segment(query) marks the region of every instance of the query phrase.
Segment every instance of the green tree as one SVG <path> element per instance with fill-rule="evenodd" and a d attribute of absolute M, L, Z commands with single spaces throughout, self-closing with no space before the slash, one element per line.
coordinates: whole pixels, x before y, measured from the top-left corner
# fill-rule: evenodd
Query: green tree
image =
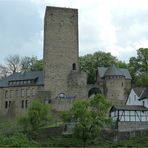
<path fill-rule="evenodd" d="M 30 134 L 34 137 L 36 137 L 39 132 L 41 128 L 41 127 L 45 126 L 48 120 L 50 119 L 49 108 L 47 105 L 43 104 L 40 102 L 36 100 L 35 99 L 32 103 L 32 104 L 25 114 L 18 119 L 18 124 L 22 126 L 24 130 L 25 131 Z"/>
<path fill-rule="evenodd" d="M 21 71 L 38 71 L 43 70 L 43 60 L 38 60 L 37 57 L 31 56 L 33 57 L 26 57 L 22 58 L 21 63 Z"/>
<path fill-rule="evenodd" d="M 109 104 L 102 95 L 96 94 L 98 95 L 93 96 L 89 101 L 83 100 L 77 100 L 74 104 L 71 110 L 72 115 L 71 117 L 74 123 L 75 123 L 74 132 L 75 135 L 83 140 L 83 147 L 85 147 L 88 140 L 91 140 L 99 136 L 100 132 L 100 131 L 110 120 L 107 116 L 107 112 L 110 106 L 110 102 Z"/>
<path fill-rule="evenodd" d="M 99 52 L 95 52 L 94 54 L 88 54 L 84 56 L 79 57 L 80 70 L 86 72 L 88 76 L 88 84 L 94 84 L 96 81 L 96 71 L 98 67 L 107 67 L 111 66 L 111 64 L 115 63 L 119 60 L 115 59 L 117 58 L 113 56 L 109 53 L 106 53 L 101 51 L 97 51 Z"/>
<path fill-rule="evenodd" d="M 43 69 L 43 60 L 42 59 L 40 60 L 36 60 L 36 61 L 33 65 L 32 63 L 31 70 L 32 71 L 42 71 Z"/>
<path fill-rule="evenodd" d="M 148 48 L 139 48 L 141 49 L 137 50 L 137 54 L 138 56 L 137 57 L 138 63 L 140 67 L 139 68 L 140 73 L 148 75 Z"/>
<path fill-rule="evenodd" d="M 131 57 L 129 61 L 128 68 L 130 72 L 133 79 L 133 81 L 134 85 L 139 86 L 148 86 L 148 80 L 147 82 L 148 78 L 148 48 L 141 48 L 137 50 L 137 57 Z"/>

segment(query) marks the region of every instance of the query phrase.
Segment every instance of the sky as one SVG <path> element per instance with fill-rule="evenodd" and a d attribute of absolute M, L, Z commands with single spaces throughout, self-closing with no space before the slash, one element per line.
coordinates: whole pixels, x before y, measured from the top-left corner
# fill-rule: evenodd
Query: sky
<path fill-rule="evenodd" d="M 142 47 L 147 49 L 148 45 L 148 0 L 0 0 L 0 62 L 4 62 L 5 58 L 11 55 L 18 54 L 21 56 L 37 56 L 40 60 L 43 55 L 43 22 L 45 10 L 46 6 L 52 6 L 72 8 L 77 8 L 79 12 L 79 52 L 80 56 L 81 56 L 99 51 L 109 52 L 120 60 L 127 62 L 129 61 L 130 57 L 136 56 L 137 50 Z"/>

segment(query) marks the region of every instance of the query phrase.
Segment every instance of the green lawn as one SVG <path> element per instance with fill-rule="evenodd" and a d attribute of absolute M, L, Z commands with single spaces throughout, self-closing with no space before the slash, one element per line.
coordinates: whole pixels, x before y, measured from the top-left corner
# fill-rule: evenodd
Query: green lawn
<path fill-rule="evenodd" d="M 51 136 L 45 139 L 41 139 L 34 141 L 36 140 L 28 139 L 24 134 L 20 133 L 13 133 L 15 134 L 0 135 L 0 147 L 82 147 L 83 144 L 81 140 L 79 139 L 77 139 L 71 136 Z M 145 136 L 137 138 L 133 138 L 129 140 L 120 141 L 118 142 L 114 142 L 103 139 L 98 139 L 97 144 L 92 143 L 88 143 L 87 146 L 88 147 L 148 147 L 148 135 L 145 135 Z"/>

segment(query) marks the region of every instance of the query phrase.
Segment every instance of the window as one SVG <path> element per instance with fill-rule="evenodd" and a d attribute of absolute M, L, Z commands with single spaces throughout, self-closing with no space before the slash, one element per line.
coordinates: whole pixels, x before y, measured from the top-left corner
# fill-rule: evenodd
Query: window
<path fill-rule="evenodd" d="M 27 96 L 30 96 L 30 91 L 31 90 L 27 89 Z"/>
<path fill-rule="evenodd" d="M 16 97 L 19 97 L 19 90 L 16 90 Z"/>
<path fill-rule="evenodd" d="M 72 70 L 76 70 L 76 64 L 74 62 L 72 65 Z"/>
<path fill-rule="evenodd" d="M 22 108 L 24 108 L 24 100 L 22 100 L 21 105 Z"/>
<path fill-rule="evenodd" d="M 5 98 L 8 98 L 8 90 L 6 90 L 5 93 Z"/>
<path fill-rule="evenodd" d="M 26 82 L 29 84 L 32 82 L 29 80 Z"/>
<path fill-rule="evenodd" d="M 32 89 L 32 96 L 35 96 L 35 89 Z"/>
<path fill-rule="evenodd" d="M 143 106 L 145 106 L 145 101 L 143 101 Z"/>
<path fill-rule="evenodd" d="M 8 101 L 5 101 L 5 107 L 7 110 L 8 106 Z"/>
<path fill-rule="evenodd" d="M 11 101 L 9 101 L 9 108 L 11 104 Z"/>
<path fill-rule="evenodd" d="M 25 95 L 25 90 L 23 88 L 21 91 L 21 96 L 24 97 Z"/>
<path fill-rule="evenodd" d="M 12 89 L 10 92 L 10 98 L 13 98 L 14 96 L 14 91 Z"/>

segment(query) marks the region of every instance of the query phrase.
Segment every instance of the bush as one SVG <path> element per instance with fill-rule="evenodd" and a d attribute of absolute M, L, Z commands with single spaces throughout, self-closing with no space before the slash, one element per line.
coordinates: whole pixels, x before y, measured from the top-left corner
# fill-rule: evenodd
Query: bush
<path fill-rule="evenodd" d="M 31 107 L 27 110 L 26 114 L 25 114 L 18 119 L 18 124 L 23 128 L 24 132 L 25 132 L 30 136 L 33 138 L 36 138 L 40 131 L 42 127 L 43 127 L 48 123 L 46 122 L 50 119 L 49 116 L 49 110 L 48 106 L 43 104 L 40 102 L 36 100 L 35 99 L 32 103 Z"/>
<path fill-rule="evenodd" d="M 14 133 L 16 134 L 8 135 L 0 135 L 0 147 L 33 147 L 38 146 L 38 143 L 36 141 L 30 140 L 26 137 L 27 136 L 21 133 Z"/>

